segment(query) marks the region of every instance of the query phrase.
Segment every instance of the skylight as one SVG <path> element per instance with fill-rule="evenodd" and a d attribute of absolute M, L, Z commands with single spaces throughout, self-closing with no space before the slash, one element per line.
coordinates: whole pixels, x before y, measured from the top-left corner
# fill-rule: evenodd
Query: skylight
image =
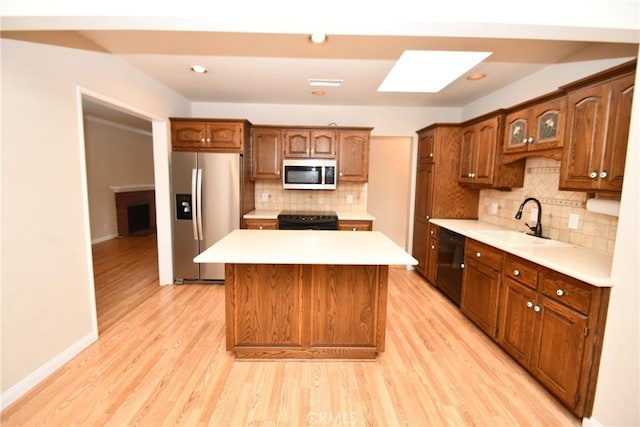
<path fill-rule="evenodd" d="M 405 50 L 378 89 L 379 92 L 410 92 L 433 93 L 438 92 L 492 54 L 492 52 L 446 51 L 429 51 Z"/>

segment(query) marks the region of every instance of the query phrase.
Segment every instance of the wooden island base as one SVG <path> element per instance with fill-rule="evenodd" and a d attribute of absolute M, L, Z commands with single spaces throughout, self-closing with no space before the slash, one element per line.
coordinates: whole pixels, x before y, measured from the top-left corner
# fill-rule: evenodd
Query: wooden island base
<path fill-rule="evenodd" d="M 385 339 L 388 265 L 240 264 L 226 263 L 225 270 L 226 350 L 235 352 L 237 358 L 300 359 L 374 359 L 377 353 L 384 351 Z"/>

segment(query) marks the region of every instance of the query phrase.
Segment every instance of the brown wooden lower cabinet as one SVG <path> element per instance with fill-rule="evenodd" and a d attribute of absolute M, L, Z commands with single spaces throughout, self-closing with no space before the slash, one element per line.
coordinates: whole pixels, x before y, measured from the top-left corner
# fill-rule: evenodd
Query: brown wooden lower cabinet
<path fill-rule="evenodd" d="M 338 230 L 343 231 L 372 231 L 372 221 L 368 220 L 338 220 Z"/>
<path fill-rule="evenodd" d="M 235 352 L 237 358 L 312 358 L 371 359 L 384 350 L 385 343 L 386 312 L 388 265 L 302 265 L 280 264 L 225 264 L 225 282 L 226 349 Z"/>
<path fill-rule="evenodd" d="M 492 338 L 561 402 L 578 417 L 590 417 L 592 412 L 610 289 L 594 286 L 512 255 L 504 253 L 504 262 L 501 274 L 476 260 L 470 260 L 468 250 L 463 283 L 461 309 L 469 318 Z M 484 253 L 474 250 L 486 246 L 467 238 L 467 249 L 472 248 L 481 259 Z M 497 333 L 492 324 L 497 309 Z M 493 248 L 493 262 L 497 249 Z"/>

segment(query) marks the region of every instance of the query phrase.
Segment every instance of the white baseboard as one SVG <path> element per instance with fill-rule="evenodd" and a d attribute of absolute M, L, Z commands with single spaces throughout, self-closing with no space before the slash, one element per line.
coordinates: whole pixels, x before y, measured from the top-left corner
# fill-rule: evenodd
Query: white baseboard
<path fill-rule="evenodd" d="M 22 396 L 32 388 L 49 376 L 56 370 L 65 364 L 98 339 L 97 332 L 91 332 L 46 363 L 0 395 L 0 412 Z"/>
<path fill-rule="evenodd" d="M 106 241 L 116 238 L 119 235 L 115 234 L 110 234 L 112 235 L 103 236 L 92 240 L 91 243 L 92 245 Z"/>
<path fill-rule="evenodd" d="M 585 427 L 604 427 L 602 424 L 595 419 L 593 418 L 583 418 L 582 421 L 582 426 Z"/>

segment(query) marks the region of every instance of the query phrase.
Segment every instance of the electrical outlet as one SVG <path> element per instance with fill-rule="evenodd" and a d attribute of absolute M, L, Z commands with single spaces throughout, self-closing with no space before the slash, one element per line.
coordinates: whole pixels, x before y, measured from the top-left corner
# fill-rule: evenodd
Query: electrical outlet
<path fill-rule="evenodd" d="M 353 202 L 353 195 L 349 194 L 346 197 L 346 203 L 348 204 L 352 204 Z"/>
<path fill-rule="evenodd" d="M 568 228 L 571 229 L 577 230 L 579 225 L 579 219 L 581 217 L 577 214 L 571 214 L 569 215 Z"/>
<path fill-rule="evenodd" d="M 537 221 L 538 215 L 538 209 L 536 208 L 532 208 L 531 211 L 530 216 L 530 220 L 533 221 Z"/>
<path fill-rule="evenodd" d="M 494 202 L 491 205 L 491 214 L 493 215 L 497 215 L 498 211 L 499 208 L 498 203 Z"/>
<path fill-rule="evenodd" d="M 269 198 L 269 193 L 264 192 L 262 193 L 261 194 L 261 201 L 263 202 L 267 202 Z"/>

